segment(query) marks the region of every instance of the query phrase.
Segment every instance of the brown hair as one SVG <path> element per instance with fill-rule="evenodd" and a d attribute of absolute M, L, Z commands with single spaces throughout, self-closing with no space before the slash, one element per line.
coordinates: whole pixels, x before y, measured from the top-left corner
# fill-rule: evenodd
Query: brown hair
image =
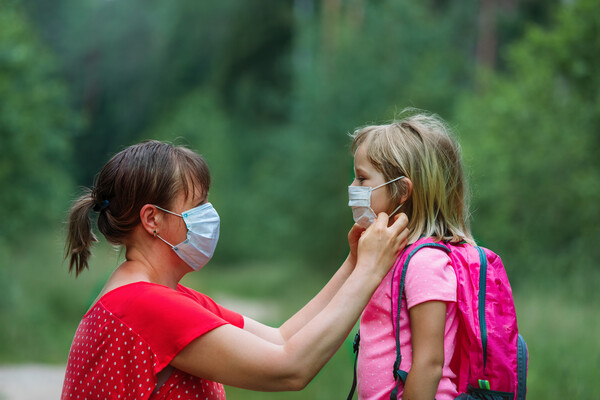
<path fill-rule="evenodd" d="M 207 164 L 201 156 L 186 148 L 157 141 L 146 141 L 126 148 L 112 157 L 98 174 L 93 189 L 86 188 L 83 195 L 74 202 L 69 213 L 65 257 L 69 259 L 69 271 L 75 270 L 77 277 L 88 265 L 88 260 L 91 254 L 91 245 L 98 240 L 92 230 L 90 213 L 93 209 L 98 213 L 97 228 L 109 242 L 116 245 L 124 245 L 124 240 L 140 222 L 140 209 L 147 204 L 153 204 L 168 209 L 177 195 L 182 189 L 186 197 L 196 192 L 196 185 L 200 185 L 203 194 L 207 195 L 210 184 L 210 174 Z"/>
<path fill-rule="evenodd" d="M 351 135 L 353 139 L 352 148 L 353 154 L 360 145 L 365 145 L 368 159 L 377 170 L 382 173 L 386 181 L 402 176 L 408 177 L 413 185 L 411 195 L 400 209 L 409 217 L 408 229 L 412 232 L 408 242 L 415 242 L 421 235 L 451 242 L 465 241 L 474 244 L 469 225 L 469 194 L 466 179 L 464 175 L 459 145 L 454 138 L 451 130 L 442 119 L 435 115 L 421 113 L 411 115 L 387 125 L 366 126 L 357 130 Z M 389 188 L 393 208 L 398 207 L 401 198 L 408 189 L 403 179 L 389 184 Z M 403 110 L 406 113 L 413 110 Z"/>

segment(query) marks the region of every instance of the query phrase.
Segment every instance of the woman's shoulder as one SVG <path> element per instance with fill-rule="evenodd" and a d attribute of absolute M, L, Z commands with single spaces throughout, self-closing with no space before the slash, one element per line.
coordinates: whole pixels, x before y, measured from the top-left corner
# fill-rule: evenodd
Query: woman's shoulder
<path fill-rule="evenodd" d="M 159 304 L 166 302 L 196 301 L 201 298 L 201 294 L 197 292 L 195 296 L 191 295 L 189 290 L 180 285 L 175 289 L 156 283 L 145 281 L 130 282 L 114 288 L 113 288 L 100 297 L 98 301 L 111 308 L 114 305 L 124 305 L 130 307 L 144 308 L 153 307 L 158 303 Z"/>

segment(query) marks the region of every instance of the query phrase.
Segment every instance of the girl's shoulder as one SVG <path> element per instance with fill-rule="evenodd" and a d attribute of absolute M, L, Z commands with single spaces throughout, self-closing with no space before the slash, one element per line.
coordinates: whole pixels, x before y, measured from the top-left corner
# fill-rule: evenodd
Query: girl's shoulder
<path fill-rule="evenodd" d="M 451 260 L 449 253 L 450 253 L 450 249 L 445 244 L 430 237 L 424 237 L 411 244 L 408 245 L 398 258 L 404 263 L 408 260 L 410 264 L 417 263 L 422 263 L 431 260 L 443 260 L 450 264 Z"/>
<path fill-rule="evenodd" d="M 408 303 L 409 308 L 426 301 L 438 300 L 451 302 L 456 301 L 457 285 L 457 279 L 449 253 L 440 248 L 434 247 L 423 247 L 413 254 L 408 261 L 405 277 L 405 293 Z"/>
<path fill-rule="evenodd" d="M 408 269 L 407 274 L 417 272 L 414 270 L 420 270 L 433 272 L 437 270 L 454 273 L 452 266 L 452 261 L 449 253 L 440 249 L 431 247 L 423 247 L 413 254 L 408 263 Z"/>

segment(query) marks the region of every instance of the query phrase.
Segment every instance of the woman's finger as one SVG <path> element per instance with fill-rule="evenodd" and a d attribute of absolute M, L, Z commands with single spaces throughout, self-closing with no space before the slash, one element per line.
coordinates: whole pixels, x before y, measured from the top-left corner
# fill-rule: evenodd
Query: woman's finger
<path fill-rule="evenodd" d="M 377 225 L 383 227 L 387 227 L 389 222 L 389 218 L 388 214 L 384 212 L 380 212 L 377 216 L 376 220 L 375 221 L 372 225 Z"/>
<path fill-rule="evenodd" d="M 405 229 L 408 223 L 408 219 L 406 215 L 407 214 L 402 213 L 397 216 L 397 217 L 394 222 L 391 226 L 396 234 L 401 234 L 403 230 L 404 229 Z"/>

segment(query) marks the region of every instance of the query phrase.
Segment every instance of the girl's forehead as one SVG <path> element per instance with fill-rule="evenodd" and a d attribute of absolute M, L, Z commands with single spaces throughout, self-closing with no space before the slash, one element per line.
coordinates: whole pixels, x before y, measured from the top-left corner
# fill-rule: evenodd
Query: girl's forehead
<path fill-rule="evenodd" d="M 354 160 L 355 168 L 360 168 L 358 167 L 365 168 L 372 167 L 371 163 L 369 161 L 367 154 L 367 147 L 363 142 L 356 150 L 354 156 Z"/>
<path fill-rule="evenodd" d="M 355 160 L 366 157 L 366 147 L 363 142 L 363 144 L 360 144 L 356 149 L 354 155 Z"/>

